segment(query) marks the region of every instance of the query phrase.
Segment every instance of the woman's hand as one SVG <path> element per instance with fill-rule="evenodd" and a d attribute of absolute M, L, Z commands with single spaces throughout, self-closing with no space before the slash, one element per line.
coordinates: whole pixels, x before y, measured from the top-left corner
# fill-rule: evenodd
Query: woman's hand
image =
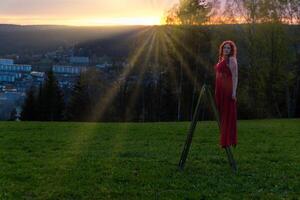
<path fill-rule="evenodd" d="M 235 100 L 236 102 L 236 95 L 234 94 L 232 94 L 232 100 Z"/>

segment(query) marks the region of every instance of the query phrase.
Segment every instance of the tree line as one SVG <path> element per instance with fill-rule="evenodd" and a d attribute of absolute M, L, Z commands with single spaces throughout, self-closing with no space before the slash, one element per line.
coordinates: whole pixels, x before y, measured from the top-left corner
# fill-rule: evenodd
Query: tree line
<path fill-rule="evenodd" d="M 168 26 L 157 27 L 140 35 L 135 44 L 136 47 L 128 58 L 128 65 L 124 67 L 115 65 L 106 72 L 92 68 L 81 74 L 70 94 L 61 92 L 52 73 L 48 73 L 46 81 L 43 86 L 33 91 L 29 90 L 23 111 L 24 120 L 57 120 L 80 121 L 182 121 L 191 119 L 200 90 L 204 83 L 210 85 L 213 94 L 215 77 L 214 68 L 218 58 L 218 47 L 223 40 L 230 38 L 236 41 L 238 48 L 239 82 L 237 91 L 238 109 L 238 119 L 267 118 L 284 118 L 300 116 L 300 73 L 299 52 L 293 44 L 296 30 L 284 26 L 265 24 L 256 27 L 256 32 L 252 39 L 245 40 L 246 35 L 239 34 L 248 28 L 233 25 L 224 27 Z M 205 102 L 201 107 L 201 120 L 213 120 L 212 110 Z"/>

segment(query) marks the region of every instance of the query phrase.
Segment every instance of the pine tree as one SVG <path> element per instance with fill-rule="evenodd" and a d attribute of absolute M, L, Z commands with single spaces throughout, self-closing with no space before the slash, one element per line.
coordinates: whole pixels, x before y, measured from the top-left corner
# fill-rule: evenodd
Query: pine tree
<path fill-rule="evenodd" d="M 59 121 L 63 120 L 64 107 L 64 103 L 63 94 L 60 88 L 59 87 L 57 80 L 56 80 L 52 71 L 48 71 L 50 72 L 47 72 L 47 77 L 46 81 L 41 89 L 40 89 L 38 97 L 38 102 L 37 102 L 39 109 L 39 119 L 43 121 Z"/>
<path fill-rule="evenodd" d="M 86 121 L 91 111 L 90 106 L 91 108 L 91 102 L 90 97 L 88 92 L 88 88 L 87 84 L 84 80 L 82 75 L 81 74 L 72 91 L 72 93 L 69 102 L 67 106 L 66 113 L 67 120 L 74 121 Z"/>
<path fill-rule="evenodd" d="M 44 112 L 45 114 L 44 108 L 45 110 L 45 106 L 43 102 L 44 102 L 43 99 L 43 86 L 42 83 L 39 87 L 39 91 L 38 91 L 36 103 L 37 105 L 36 104 L 37 109 L 36 116 L 37 120 L 42 121 L 44 121 L 46 117 L 45 118 Z"/>
<path fill-rule="evenodd" d="M 36 104 L 35 106 L 36 101 L 35 96 L 35 92 L 33 87 L 32 87 L 28 90 L 25 101 L 22 107 L 21 118 L 21 120 L 28 121 L 32 121 L 36 119 Z"/>

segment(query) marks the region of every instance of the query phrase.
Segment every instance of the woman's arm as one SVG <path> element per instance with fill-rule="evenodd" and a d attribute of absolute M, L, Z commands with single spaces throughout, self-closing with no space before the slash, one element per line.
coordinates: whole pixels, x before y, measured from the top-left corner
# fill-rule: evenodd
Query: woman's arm
<path fill-rule="evenodd" d="M 236 93 L 238 81 L 238 66 L 237 61 L 235 57 L 230 57 L 229 62 L 229 67 L 231 71 L 232 77 L 232 84 L 233 82 L 232 87 L 233 85 L 232 92 L 232 97 L 235 98 L 236 98 Z"/>

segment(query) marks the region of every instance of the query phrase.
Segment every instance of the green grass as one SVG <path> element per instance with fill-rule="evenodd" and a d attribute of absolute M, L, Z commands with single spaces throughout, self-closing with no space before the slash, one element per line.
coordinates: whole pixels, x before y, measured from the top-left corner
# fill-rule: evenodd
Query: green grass
<path fill-rule="evenodd" d="M 238 146 L 233 151 L 239 170 L 236 176 L 231 172 L 225 152 L 218 145 L 219 139 L 217 123 L 213 122 L 199 122 L 196 131 L 184 171 L 179 173 L 177 166 L 189 125 L 189 122 L 175 123 L 146 123 L 142 124 L 132 123 L 76 123 L 4 122 L 0 123 L 0 199 L 130 199 L 296 199 L 300 199 L 300 119 L 280 120 L 260 120 L 238 121 Z"/>

